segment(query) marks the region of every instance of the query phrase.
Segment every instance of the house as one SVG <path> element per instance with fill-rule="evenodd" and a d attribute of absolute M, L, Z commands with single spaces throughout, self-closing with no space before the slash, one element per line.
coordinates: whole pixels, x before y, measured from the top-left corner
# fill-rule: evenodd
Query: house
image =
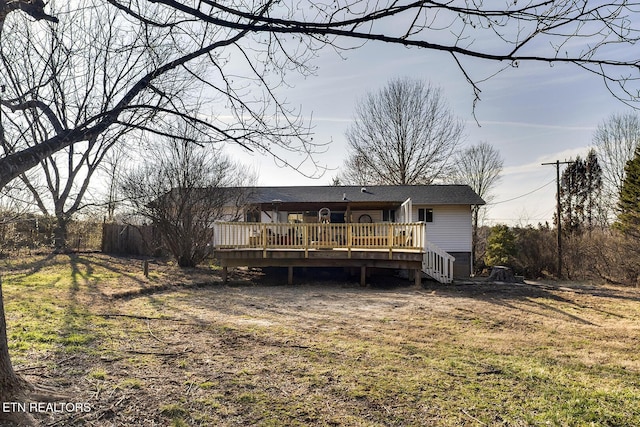
<path fill-rule="evenodd" d="M 224 267 L 244 265 L 251 266 L 288 266 L 291 275 L 294 267 L 316 265 L 337 265 L 363 268 L 369 267 L 402 268 L 424 272 L 443 282 L 448 282 L 454 277 L 468 277 L 472 270 L 472 233 L 471 206 L 486 203 L 467 185 L 417 185 L 413 186 L 315 186 L 257 187 L 249 189 L 248 203 L 243 222 L 218 223 L 214 245 L 217 257 Z"/>

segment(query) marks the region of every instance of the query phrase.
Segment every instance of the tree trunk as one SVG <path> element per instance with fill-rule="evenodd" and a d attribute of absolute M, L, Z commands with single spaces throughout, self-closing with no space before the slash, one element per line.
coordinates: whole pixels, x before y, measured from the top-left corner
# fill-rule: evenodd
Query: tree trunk
<path fill-rule="evenodd" d="M 11 362 L 8 348 L 8 344 L 5 313 L 4 309 L 2 289 L 2 282 L 0 277 L 0 401 L 3 402 L 12 401 L 11 397 L 19 394 L 24 388 L 24 382 L 16 375 Z"/>
<path fill-rule="evenodd" d="M 13 388 L 17 387 L 20 383 L 11 363 L 11 359 L 9 356 L 9 343 L 7 339 L 7 322 L 4 313 L 4 299 L 2 295 L 2 279 L 0 279 L 0 396 L 4 398 L 5 392 Z"/>
<path fill-rule="evenodd" d="M 28 382 L 16 374 L 11 361 L 8 348 L 8 341 L 2 289 L 2 282 L 0 276 L 0 403 L 7 402 L 21 402 L 32 401 L 35 399 L 42 401 L 48 401 L 62 400 L 67 397 L 45 390 L 37 389 Z M 19 426 L 37 426 L 39 424 L 30 413 L 21 411 L 11 412 L 0 411 L 0 425 Z"/>
<path fill-rule="evenodd" d="M 54 249 L 55 253 L 63 253 L 67 252 L 68 248 L 68 226 L 69 222 L 66 218 L 58 216 L 56 219 L 56 226 L 54 230 Z"/>
<path fill-rule="evenodd" d="M 516 278 L 511 268 L 503 266 L 494 266 L 491 271 L 490 275 L 487 279 L 487 281 L 495 282 L 516 283 L 520 283 L 523 281 L 519 278 Z"/>

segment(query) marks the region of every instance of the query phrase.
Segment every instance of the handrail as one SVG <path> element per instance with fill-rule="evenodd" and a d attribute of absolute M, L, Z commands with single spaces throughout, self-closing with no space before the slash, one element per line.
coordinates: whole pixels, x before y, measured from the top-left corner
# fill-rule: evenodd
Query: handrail
<path fill-rule="evenodd" d="M 416 250 L 423 250 L 425 243 L 425 224 L 421 222 L 417 223 L 330 223 L 326 224 L 318 223 L 258 223 L 236 222 L 217 222 L 214 226 L 214 246 L 218 249 L 305 249 L 386 249 L 391 251 L 395 249 Z"/>
<path fill-rule="evenodd" d="M 422 270 L 440 283 L 451 283 L 453 280 L 453 268 L 455 257 L 430 242 L 426 242 L 425 247 L 425 253 L 423 257 Z"/>

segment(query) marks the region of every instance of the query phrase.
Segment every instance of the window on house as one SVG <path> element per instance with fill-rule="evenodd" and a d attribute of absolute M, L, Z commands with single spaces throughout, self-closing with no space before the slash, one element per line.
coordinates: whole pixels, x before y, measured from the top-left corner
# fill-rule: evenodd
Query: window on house
<path fill-rule="evenodd" d="M 395 210 L 383 210 L 383 222 L 395 222 Z"/>
<path fill-rule="evenodd" d="M 250 209 L 246 211 L 245 220 L 247 222 L 260 222 L 260 216 L 261 218 L 260 211 L 257 209 Z"/>
<path fill-rule="evenodd" d="M 303 223 L 303 213 L 299 212 L 301 213 L 289 213 L 287 217 L 287 222 L 290 223 Z"/>
<path fill-rule="evenodd" d="M 422 222 L 433 222 L 433 209 L 431 208 L 419 208 L 418 211 L 418 220 Z"/>

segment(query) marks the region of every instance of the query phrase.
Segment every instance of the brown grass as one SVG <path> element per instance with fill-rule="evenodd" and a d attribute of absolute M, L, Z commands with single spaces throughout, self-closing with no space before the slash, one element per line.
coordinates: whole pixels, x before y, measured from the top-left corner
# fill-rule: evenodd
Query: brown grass
<path fill-rule="evenodd" d="M 284 285 L 287 277 L 246 270 L 234 271 L 230 285 L 223 285 L 215 268 L 181 271 L 165 263 L 153 263 L 150 278 L 142 276 L 141 261 L 97 255 L 60 256 L 3 262 L 9 326 L 16 367 L 33 382 L 55 388 L 92 407 L 90 413 L 35 414 L 52 425 L 118 426 L 123 425 L 337 425 L 345 426 L 470 425 L 640 425 L 640 293 L 635 289 L 567 283 L 560 285 L 529 284 L 525 285 L 470 284 L 446 286 L 427 282 L 420 288 L 394 278 L 378 278 L 365 289 L 341 277 L 296 273 L 297 286 Z"/>

